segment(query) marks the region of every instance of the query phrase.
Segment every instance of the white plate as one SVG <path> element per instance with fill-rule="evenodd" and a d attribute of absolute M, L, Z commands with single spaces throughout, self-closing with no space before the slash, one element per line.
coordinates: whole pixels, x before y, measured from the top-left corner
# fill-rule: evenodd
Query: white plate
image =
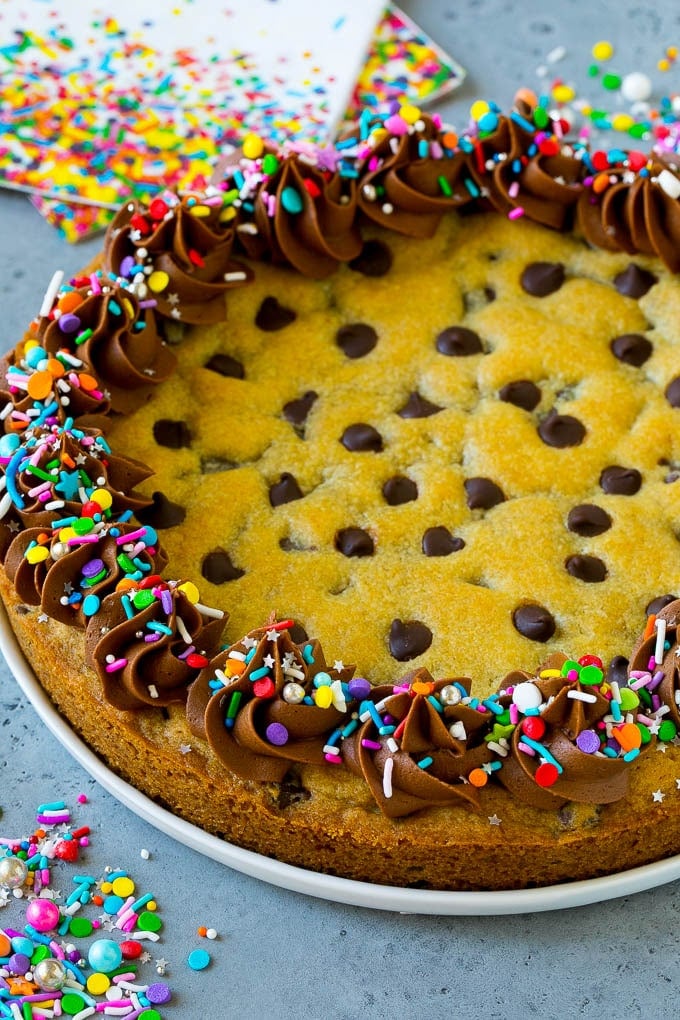
<path fill-rule="evenodd" d="M 114 774 L 80 739 L 59 714 L 39 684 L 18 643 L 9 623 L 4 605 L 0 601 L 0 649 L 22 690 L 48 728 L 79 764 L 113 796 L 150 824 L 191 848 L 238 871 L 276 886 L 335 902 L 403 913 L 464 916 L 517 914 L 581 906 L 647 890 L 680 878 L 680 856 L 605 877 L 527 890 L 462 892 L 421 890 L 370 884 L 312 872 L 276 861 L 230 844 L 171 814 Z"/>

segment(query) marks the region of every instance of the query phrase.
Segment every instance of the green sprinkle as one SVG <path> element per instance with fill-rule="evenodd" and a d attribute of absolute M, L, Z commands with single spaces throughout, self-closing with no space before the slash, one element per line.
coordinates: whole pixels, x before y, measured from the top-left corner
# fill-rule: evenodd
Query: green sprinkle
<path fill-rule="evenodd" d="M 151 591 L 147 589 L 143 589 L 136 592 L 132 595 L 132 602 L 135 608 L 139 610 L 146 608 L 157 600 Z"/>
<path fill-rule="evenodd" d="M 602 83 L 603 87 L 609 90 L 614 91 L 620 88 L 622 80 L 620 75 L 613 73 L 606 73 L 602 79 Z"/>
<path fill-rule="evenodd" d="M 77 346 L 83 343 L 90 338 L 93 334 L 92 329 L 88 328 L 76 336 L 75 341 L 75 345 Z"/>
<path fill-rule="evenodd" d="M 677 733 L 677 726 L 670 720 L 666 720 L 661 723 L 658 734 L 658 738 L 662 741 L 667 742 L 673 740 Z"/>
<path fill-rule="evenodd" d="M 447 197 L 451 197 L 453 193 L 450 185 L 444 176 L 438 176 L 438 182 L 441 192 Z"/>
<path fill-rule="evenodd" d="M 542 129 L 548 125 L 549 121 L 549 113 L 541 106 L 537 106 L 535 110 L 534 109 L 533 119 L 536 126 Z"/>
<path fill-rule="evenodd" d="M 26 469 L 29 473 L 43 480 L 48 481 L 55 481 L 52 475 L 41 469 L 36 466 L 28 465 Z"/>
<path fill-rule="evenodd" d="M 123 571 L 127 573 L 134 573 L 136 568 L 134 564 L 126 554 L 122 553 L 117 556 L 117 562 Z"/>

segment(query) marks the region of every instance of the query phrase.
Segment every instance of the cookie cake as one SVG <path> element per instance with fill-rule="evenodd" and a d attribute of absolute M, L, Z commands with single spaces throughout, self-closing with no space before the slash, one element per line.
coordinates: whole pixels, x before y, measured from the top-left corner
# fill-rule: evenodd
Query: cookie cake
<path fill-rule="evenodd" d="M 589 878 L 666 857 L 680 850 L 677 774 L 680 487 L 680 177 L 664 152 L 588 151 L 540 106 L 488 111 L 465 136 L 405 104 L 384 118 L 366 113 L 336 148 L 270 147 L 251 135 L 204 194 L 160 195 L 147 206 L 131 203 L 116 215 L 98 263 L 69 281 L 55 273 L 38 314 L 3 364 L 0 526 L 2 594 L 12 626 L 40 682 L 65 719 L 117 774 L 172 811 L 232 843 L 309 869 L 377 883 L 445 889 L 503 889 Z"/>

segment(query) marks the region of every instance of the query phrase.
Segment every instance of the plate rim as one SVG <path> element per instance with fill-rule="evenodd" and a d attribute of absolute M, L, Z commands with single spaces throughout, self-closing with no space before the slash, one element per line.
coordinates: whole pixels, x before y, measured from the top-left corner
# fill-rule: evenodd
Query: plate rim
<path fill-rule="evenodd" d="M 409 914 L 439 916 L 490 916 L 513 915 L 585 906 L 648 890 L 680 878 L 680 855 L 606 876 L 531 889 L 466 891 L 417 889 L 373 884 L 307 870 L 236 846 L 171 813 L 115 774 L 83 741 L 60 714 L 41 686 L 11 626 L 6 606 L 0 598 L 0 649 L 14 678 L 41 720 L 70 755 L 113 797 L 149 824 L 186 846 L 234 870 L 274 886 L 339 904 Z"/>

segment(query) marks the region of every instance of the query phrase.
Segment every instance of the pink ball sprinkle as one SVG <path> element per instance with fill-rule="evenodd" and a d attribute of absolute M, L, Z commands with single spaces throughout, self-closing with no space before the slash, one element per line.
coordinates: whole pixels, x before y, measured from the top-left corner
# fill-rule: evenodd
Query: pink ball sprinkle
<path fill-rule="evenodd" d="M 88 801 L 87 795 L 83 793 L 80 793 L 77 798 L 78 803 L 83 804 L 87 803 Z"/>

